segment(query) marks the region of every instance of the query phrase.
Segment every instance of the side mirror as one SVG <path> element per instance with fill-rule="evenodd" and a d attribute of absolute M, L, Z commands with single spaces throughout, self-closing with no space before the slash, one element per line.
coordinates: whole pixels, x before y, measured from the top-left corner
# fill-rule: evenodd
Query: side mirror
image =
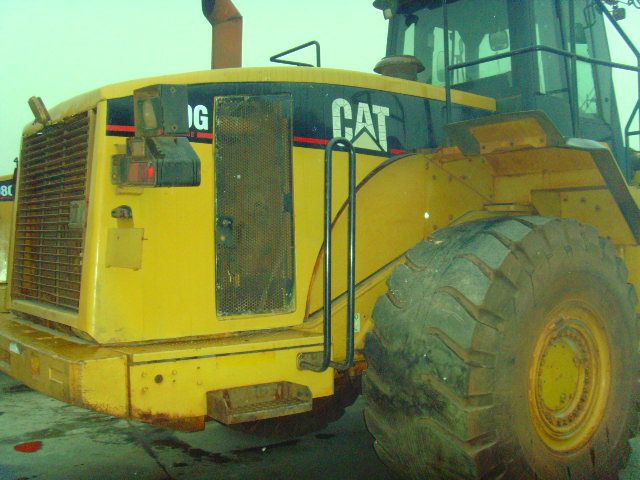
<path fill-rule="evenodd" d="M 620 21 L 626 19 L 626 9 L 622 7 L 618 7 L 617 5 L 613 7 L 612 14 L 615 20 Z"/>
<path fill-rule="evenodd" d="M 200 159 L 185 136 L 188 134 L 188 112 L 187 87 L 183 85 L 167 85 L 161 84 L 134 90 L 134 108 L 135 136 L 127 139 L 127 153 L 123 155 L 113 155 L 112 160 L 112 183 L 116 185 L 161 187 L 166 186 L 198 186 L 200 182 Z"/>
<path fill-rule="evenodd" d="M 584 25 L 580 23 L 576 23 L 574 28 L 575 32 L 575 38 L 576 44 L 581 45 L 586 45 L 587 41 L 586 30 Z"/>
<path fill-rule="evenodd" d="M 398 8 L 398 0 L 374 0 L 373 5 L 374 7 L 383 11 L 383 15 L 386 20 L 390 20 L 394 15 Z"/>
<path fill-rule="evenodd" d="M 489 35 L 489 41 L 490 47 L 493 52 L 497 52 L 508 49 L 510 44 L 509 43 L 509 38 L 508 34 L 506 30 L 502 30 L 497 32 L 491 33 Z"/>

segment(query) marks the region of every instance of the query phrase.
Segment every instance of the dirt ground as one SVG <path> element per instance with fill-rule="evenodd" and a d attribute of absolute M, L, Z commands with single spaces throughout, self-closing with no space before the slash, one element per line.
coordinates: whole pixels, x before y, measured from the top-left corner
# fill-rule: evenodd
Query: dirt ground
<path fill-rule="evenodd" d="M 0 373 L 0 480 L 64 479 L 139 479 L 143 480 L 194 479 L 308 479 L 312 480 L 353 479 L 379 480 L 393 478 L 376 456 L 362 417 L 363 399 L 348 409 L 344 417 L 321 432 L 282 442 L 275 443 L 231 430 L 214 422 L 209 422 L 204 432 L 182 433 L 154 428 L 144 424 L 117 419 L 64 404 L 34 391 Z M 640 479 L 640 443 L 635 438 L 632 442 L 634 451 L 630 464 L 619 478 L 623 480 Z"/>

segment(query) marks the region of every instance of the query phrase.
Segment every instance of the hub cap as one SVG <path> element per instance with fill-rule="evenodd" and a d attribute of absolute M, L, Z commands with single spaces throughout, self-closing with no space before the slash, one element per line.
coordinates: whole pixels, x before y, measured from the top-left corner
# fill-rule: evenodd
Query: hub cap
<path fill-rule="evenodd" d="M 588 443 L 602 420 L 610 387 L 610 366 L 608 342 L 596 314 L 581 304 L 571 303 L 562 305 L 552 313 L 542 334 L 537 341 L 529 377 L 529 402 L 536 431 L 544 443 L 555 452 L 562 453 L 574 451 Z"/>

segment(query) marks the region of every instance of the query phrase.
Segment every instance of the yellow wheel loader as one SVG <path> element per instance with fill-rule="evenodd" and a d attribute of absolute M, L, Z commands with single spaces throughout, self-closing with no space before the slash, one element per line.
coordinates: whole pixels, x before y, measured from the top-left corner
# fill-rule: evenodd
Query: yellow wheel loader
<path fill-rule="evenodd" d="M 7 290 L 7 264 L 10 234 L 13 216 L 13 212 L 15 189 L 14 175 L 4 175 L 0 177 L 0 297 L 2 300 L 2 305 L 4 308 L 4 300 Z"/>
<path fill-rule="evenodd" d="M 639 342 L 636 289 L 640 284 L 640 198 L 638 164 L 640 54 L 618 22 L 635 2 L 592 0 L 376 0 L 389 24 L 387 52 L 371 74 L 321 68 L 318 43 L 316 67 L 286 60 L 289 50 L 272 58 L 298 67 L 240 68 L 242 18 L 229 0 L 203 0 L 203 12 L 213 26 L 212 71 L 138 80 L 100 88 L 48 110 L 36 96 L 30 102 L 36 121 L 24 129 L 10 247 L 6 313 L 0 315 L 0 370 L 47 395 L 104 413 L 186 430 L 201 429 L 209 419 L 262 434 L 302 433 L 337 417 L 362 389 L 366 399 L 365 418 L 380 457 L 402 478 L 501 479 L 614 479 L 627 460 L 638 418 Z M 611 62 L 610 46 L 634 53 L 638 66 Z M 631 116 L 618 114 L 618 97 L 631 102 Z M 629 80 L 614 89 L 616 72 L 626 72 Z"/>

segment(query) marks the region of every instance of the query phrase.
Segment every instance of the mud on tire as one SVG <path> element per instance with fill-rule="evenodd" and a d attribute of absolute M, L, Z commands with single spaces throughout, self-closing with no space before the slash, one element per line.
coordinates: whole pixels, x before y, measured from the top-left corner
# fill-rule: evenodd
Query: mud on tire
<path fill-rule="evenodd" d="M 614 479 L 629 455 L 628 441 L 637 424 L 638 338 L 635 289 L 627 282 L 627 270 L 608 241 L 598 236 L 596 230 L 571 220 L 536 217 L 520 217 L 478 221 L 442 230 L 412 249 L 388 281 L 389 292 L 380 298 L 374 310 L 375 330 L 368 335 L 365 351 L 369 366 L 362 383 L 367 402 L 365 418 L 381 459 L 403 478 L 526 479 Z M 561 395 L 547 385 L 556 383 Z"/>

